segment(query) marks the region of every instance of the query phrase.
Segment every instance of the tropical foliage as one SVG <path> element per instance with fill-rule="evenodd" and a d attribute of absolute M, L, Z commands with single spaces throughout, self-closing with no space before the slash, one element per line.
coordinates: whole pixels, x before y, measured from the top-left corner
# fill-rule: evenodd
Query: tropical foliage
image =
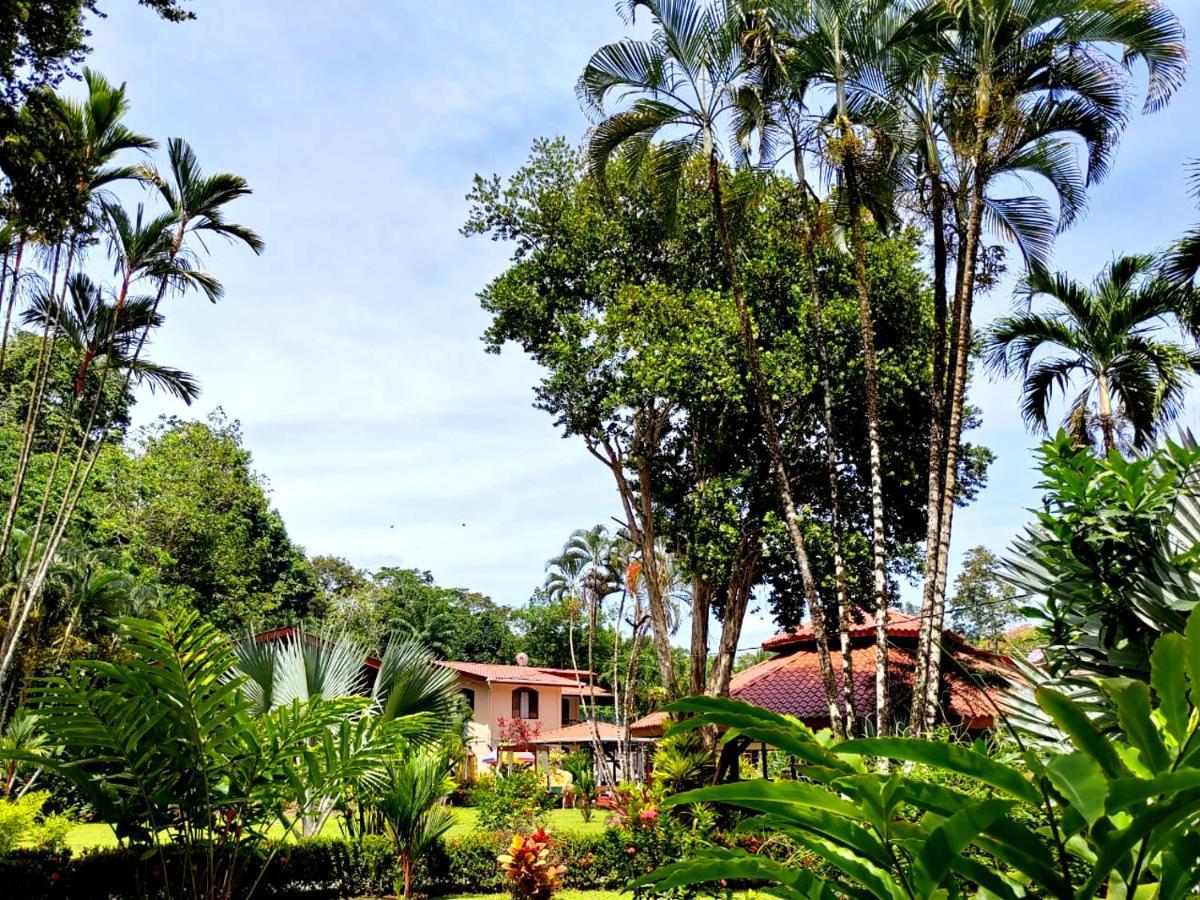
<path fill-rule="evenodd" d="M 972 888 L 996 897 L 1021 898 L 1031 888 L 1045 896 L 1064 898 L 1147 895 L 1187 898 L 1200 882 L 1200 822 L 1196 815 L 1200 777 L 1196 749 L 1200 726 L 1200 614 L 1192 615 L 1185 635 L 1166 634 L 1155 643 L 1150 684 L 1111 678 L 1100 683 L 1120 725 L 1114 741 L 1097 730 L 1084 707 L 1052 688 L 1039 688 L 1036 700 L 1043 714 L 1062 731 L 1063 744 L 1042 756 L 1025 753 L 1019 763 L 999 759 L 976 747 L 912 738 L 870 738 L 831 744 L 796 722 L 743 703 L 715 698 L 679 701 L 674 710 L 695 714 L 682 727 L 719 726 L 743 738 L 767 742 L 801 759 L 802 780 L 774 783 L 751 781 L 704 788 L 669 797 L 667 804 L 725 803 L 753 814 L 739 826 L 747 833 L 782 834 L 823 863 L 829 877 L 743 850 L 703 850 L 633 882 L 660 891 L 732 878 L 763 882 L 792 896 L 854 895 L 887 898 L 930 898 Z M 957 788 L 909 774 L 904 768 L 882 773 L 873 761 L 881 758 L 925 767 L 958 779 Z"/>
<path fill-rule="evenodd" d="M 236 897 L 252 891 L 259 871 L 245 871 L 246 864 L 262 862 L 253 851 L 267 842 L 268 829 L 275 824 L 288 834 L 299 830 L 302 819 L 326 813 L 332 800 L 349 787 L 382 783 L 387 758 L 395 752 L 397 735 L 385 719 L 365 714 L 368 700 L 348 697 L 298 699 L 257 713 L 244 676 L 239 675 L 233 643 L 192 611 L 163 619 L 124 619 L 121 623 L 124 653 L 120 661 L 82 660 L 72 662 L 66 676 L 48 679 L 31 693 L 42 725 L 58 745 L 51 755 L 6 750 L 6 759 L 37 763 L 72 783 L 100 818 L 112 825 L 120 841 L 161 856 L 167 896 Z M 167 865 L 168 847 L 184 853 L 182 869 Z"/>
<path fill-rule="evenodd" d="M 985 354 L 989 365 L 1002 375 L 1016 374 L 1024 379 L 1022 413 L 1029 424 L 1048 431 L 1048 408 L 1057 393 L 1079 390 L 1069 407 L 1065 428 L 1079 444 L 1098 444 L 1106 454 L 1119 447 L 1146 449 L 1160 432 L 1179 417 L 1190 376 L 1200 370 L 1200 351 L 1172 337 L 1179 329 L 1179 317 L 1188 307 L 1187 297 L 1176 284 L 1162 276 L 1153 256 L 1127 256 L 1114 260 L 1088 289 L 1063 273 L 1032 272 L 1025 280 L 1019 295 L 1030 311 L 1001 318 L 987 330 Z M 1048 311 L 1033 311 L 1039 297 L 1051 298 L 1053 305 Z"/>

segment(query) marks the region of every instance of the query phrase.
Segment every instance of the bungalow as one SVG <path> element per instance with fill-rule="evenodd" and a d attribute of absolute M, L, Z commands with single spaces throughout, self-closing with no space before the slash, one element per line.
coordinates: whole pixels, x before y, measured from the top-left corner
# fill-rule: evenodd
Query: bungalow
<path fill-rule="evenodd" d="M 613 695 L 597 686 L 595 673 L 583 670 L 530 666 L 524 654 L 519 654 L 516 665 L 505 665 L 441 660 L 438 664 L 452 669 L 457 673 L 459 688 L 473 714 L 466 735 L 468 752 L 467 774 L 474 776 L 484 767 L 494 765 L 501 750 L 512 747 L 526 752 L 531 738 L 579 724 L 589 704 L 610 705 Z"/>
<path fill-rule="evenodd" d="M 731 679 L 730 696 L 781 714 L 792 715 L 816 729 L 830 726 L 827 702 L 811 623 L 794 630 L 774 635 L 761 645 L 775 656 L 735 674 Z M 944 659 L 940 711 L 942 721 L 969 732 L 989 731 L 995 723 L 996 692 L 1012 662 L 1007 657 L 971 646 L 963 637 L 945 628 L 941 637 Z M 904 722 L 910 713 L 920 617 L 895 611 L 888 616 L 888 657 L 893 709 L 897 719 Z M 858 718 L 869 720 L 875 708 L 875 667 L 876 628 L 874 619 L 868 615 L 850 629 L 854 704 Z M 666 714 L 658 711 L 631 723 L 631 733 L 640 737 L 660 736 L 666 728 Z M 840 654 L 832 647 L 839 693 L 841 688 Z"/>

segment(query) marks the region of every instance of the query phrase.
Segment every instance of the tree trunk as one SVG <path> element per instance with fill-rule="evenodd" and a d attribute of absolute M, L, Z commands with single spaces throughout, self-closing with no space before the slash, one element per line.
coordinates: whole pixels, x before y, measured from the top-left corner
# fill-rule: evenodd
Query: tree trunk
<path fill-rule="evenodd" d="M 8 341 L 18 285 L 24 249 L 26 242 L 26 237 L 23 233 L 18 241 L 12 269 L 12 280 L 3 329 L 3 335 L 0 339 L 0 372 L 2 372 L 5 364 Z"/>
<path fill-rule="evenodd" d="M 839 733 L 841 724 L 835 675 L 830 659 L 824 610 L 817 592 L 782 453 L 781 443 L 757 345 L 756 329 L 746 300 L 740 278 L 732 236 L 722 197 L 719 163 L 714 149 L 710 155 L 708 175 L 714 213 L 736 307 L 753 388 L 773 474 L 778 488 L 786 526 L 794 548 L 810 613 L 831 723 Z"/>
<path fill-rule="evenodd" d="M 832 412 L 833 404 L 826 345 L 824 340 L 823 311 L 815 253 L 815 231 L 820 210 L 816 203 L 810 203 L 808 229 L 803 243 L 808 270 L 814 340 L 817 349 L 818 373 L 823 395 L 824 445 L 827 476 L 829 481 L 832 543 L 837 599 L 838 628 L 841 671 L 841 697 L 844 735 L 850 736 L 854 732 L 856 716 L 850 633 L 850 600 L 842 540 L 843 524 L 840 502 L 840 487 L 838 477 L 836 440 Z"/>
<path fill-rule="evenodd" d="M 863 344 L 872 519 L 873 592 L 876 624 L 876 730 L 878 735 L 887 735 L 890 723 L 890 709 L 887 637 L 889 602 L 887 589 L 883 491 L 879 427 L 877 362 L 861 220 L 862 205 L 858 187 L 855 156 L 850 143 L 854 137 L 847 121 L 843 116 L 841 130 L 847 144 L 843 165 L 850 209 L 851 240 L 858 300 L 861 338 Z"/>
<path fill-rule="evenodd" d="M 923 688 L 921 729 L 929 731 L 936 722 L 941 681 L 941 636 L 944 624 L 946 580 L 956 492 L 966 385 L 972 342 L 971 318 L 976 264 L 982 224 L 983 180 L 979 165 L 983 149 L 982 143 L 975 151 L 975 176 L 972 186 L 968 221 L 956 292 L 956 327 L 953 367 L 950 376 L 949 414 L 945 438 L 946 444 L 939 529 L 937 569 L 933 600 L 929 613 L 928 659 Z"/>
<path fill-rule="evenodd" d="M 707 664 L 709 621 L 711 601 L 709 585 L 701 577 L 693 578 L 692 599 L 692 619 L 689 676 L 689 695 L 696 696 L 704 693 L 707 681 Z"/>
<path fill-rule="evenodd" d="M 1111 395 L 1107 373 L 1102 370 L 1097 373 L 1097 384 L 1104 452 L 1106 458 L 1116 448 L 1115 437 L 1115 426 L 1111 400 Z"/>
<path fill-rule="evenodd" d="M 647 596 L 656 655 L 664 688 L 669 701 L 677 697 L 677 684 L 662 582 L 659 577 L 656 539 L 651 498 L 651 483 L 649 466 L 643 455 L 638 461 L 639 492 L 642 511 L 640 530 L 642 537 L 642 560 L 647 586 Z"/>
<path fill-rule="evenodd" d="M 658 577 L 657 552 L 650 488 L 650 472 L 645 449 L 655 441 L 654 433 L 646 435 L 643 429 L 655 427 L 644 421 L 646 415 L 653 417 L 664 416 L 668 413 L 651 408 L 639 414 L 643 421 L 636 426 L 640 433 L 634 442 L 641 450 L 638 454 L 637 470 L 639 481 L 639 489 L 636 496 L 625 473 L 625 457 L 605 438 L 598 442 L 588 440 L 588 451 L 607 466 L 613 474 L 626 517 L 630 536 L 640 552 L 655 648 L 664 687 L 669 701 L 675 699 L 676 691 L 674 667 L 662 585 Z"/>
<path fill-rule="evenodd" d="M 942 473 L 945 451 L 945 383 L 946 377 L 947 299 L 946 282 L 948 261 L 945 237 L 945 201 L 935 149 L 932 154 L 930 177 L 934 260 L 934 338 L 928 474 L 926 548 L 923 591 L 913 698 L 912 729 L 918 733 L 925 718 L 924 707 L 925 687 L 928 674 L 929 648 L 932 633 L 930 628 L 934 606 L 942 498 Z"/>
<path fill-rule="evenodd" d="M 728 696 L 737 650 L 752 589 L 761 549 L 761 536 L 756 532 L 743 536 L 740 558 L 732 567 L 717 654 L 714 664 L 708 693 L 715 696 Z"/>

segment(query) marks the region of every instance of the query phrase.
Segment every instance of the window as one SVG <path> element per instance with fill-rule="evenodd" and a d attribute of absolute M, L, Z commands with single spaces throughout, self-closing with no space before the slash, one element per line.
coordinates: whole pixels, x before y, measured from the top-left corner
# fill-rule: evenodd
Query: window
<path fill-rule="evenodd" d="M 569 699 L 564 697 L 561 701 L 561 721 L 563 726 L 575 724 L 571 716 L 571 705 Z"/>
<path fill-rule="evenodd" d="M 463 688 L 461 692 L 468 706 L 473 713 L 475 710 L 475 690 L 468 688 Z"/>
<path fill-rule="evenodd" d="M 538 692 L 528 688 L 519 688 L 513 692 L 512 717 L 523 719 L 539 719 L 538 700 Z"/>

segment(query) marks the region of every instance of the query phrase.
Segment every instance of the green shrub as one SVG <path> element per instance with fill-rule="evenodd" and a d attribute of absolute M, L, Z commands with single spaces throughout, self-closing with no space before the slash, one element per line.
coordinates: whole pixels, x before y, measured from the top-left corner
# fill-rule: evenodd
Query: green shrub
<path fill-rule="evenodd" d="M 479 827 L 485 831 L 504 831 L 531 830 L 541 824 L 542 813 L 553 807 L 554 799 L 547 789 L 543 777 L 531 770 L 519 769 L 507 774 L 479 777 L 471 794 L 472 801 L 478 812 Z"/>
<path fill-rule="evenodd" d="M 126 849 L 110 848 L 75 855 L 39 850 L 18 850 L 0 857 L 0 896 L 34 900 L 157 900 L 162 894 L 163 866 L 158 856 L 146 859 Z M 309 838 L 277 847 L 254 896 L 277 898 L 327 898 L 376 897 L 390 894 L 398 871 L 392 842 L 380 835 L 353 840 L 321 837 Z M 599 835 L 552 834 L 554 856 L 565 868 L 563 887 L 578 890 L 620 890 L 633 878 L 678 857 L 685 847 L 671 817 L 665 815 L 651 827 L 611 828 Z M 509 843 L 502 833 L 481 833 L 439 842 L 423 856 L 414 880 L 418 891 L 432 895 L 501 893 L 507 888 L 497 860 Z M 166 875 L 174 884 L 184 860 L 179 850 L 168 850 L 162 857 L 167 860 Z M 261 863 L 267 849 L 254 851 Z"/>
<path fill-rule="evenodd" d="M 70 817 L 61 813 L 45 813 L 43 808 L 50 796 L 48 792 L 41 791 L 30 793 L 21 798 L 0 800 L 0 853 L 8 853 L 22 845 L 28 845 L 45 850 L 59 850 L 64 846 L 66 833 L 75 825 Z"/>

